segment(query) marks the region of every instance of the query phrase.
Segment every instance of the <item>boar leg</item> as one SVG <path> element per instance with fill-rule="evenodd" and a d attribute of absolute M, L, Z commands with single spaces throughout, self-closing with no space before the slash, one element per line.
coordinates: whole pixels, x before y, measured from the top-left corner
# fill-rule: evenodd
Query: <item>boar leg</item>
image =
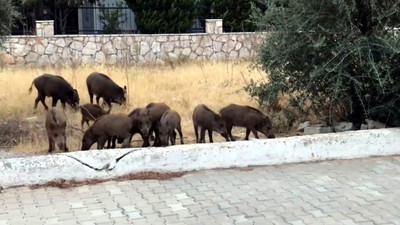
<path fill-rule="evenodd" d="M 48 137 L 49 145 L 49 150 L 48 151 L 49 153 L 53 152 L 55 145 L 53 138 L 52 139 L 49 135 Z"/>
<path fill-rule="evenodd" d="M 259 137 L 256 129 L 254 128 L 252 128 L 251 131 L 254 135 L 256 139 L 259 139 Z"/>
<path fill-rule="evenodd" d="M 199 143 L 199 137 L 198 130 L 198 126 L 194 125 L 194 130 L 196 139 L 196 143 Z"/>
<path fill-rule="evenodd" d="M 232 141 L 235 141 L 234 137 L 233 139 L 232 130 L 233 124 L 228 122 L 227 124 L 226 122 L 226 126 L 229 137 Z"/>
<path fill-rule="evenodd" d="M 173 131 L 175 130 L 170 130 L 168 135 L 167 143 L 167 147 L 169 143 L 168 142 L 169 140 L 171 143 L 171 145 L 175 145 L 175 143 L 176 133 Z M 173 134 L 175 133 L 175 135 Z"/>
<path fill-rule="evenodd" d="M 67 146 L 66 135 L 64 135 L 64 152 L 68 152 L 69 150 Z"/>
<path fill-rule="evenodd" d="M 96 101 L 99 106 L 99 104 L 100 96 L 96 96 Z"/>
<path fill-rule="evenodd" d="M 205 143 L 205 135 L 206 129 L 202 127 L 201 126 L 200 135 L 200 143 Z"/>
<path fill-rule="evenodd" d="M 37 109 L 37 106 L 40 100 L 41 104 L 42 103 L 46 110 L 48 110 L 48 107 L 45 102 L 45 94 L 39 93 L 38 92 L 38 96 L 35 100 L 34 109 Z"/>
<path fill-rule="evenodd" d="M 251 129 L 246 128 L 246 133 L 245 140 L 249 140 L 250 130 Z"/>
<path fill-rule="evenodd" d="M 177 129 L 181 140 L 180 143 L 183 144 L 184 144 L 182 131 L 180 125 Z"/>
<path fill-rule="evenodd" d="M 84 127 L 84 123 L 86 122 L 84 116 L 82 116 L 81 123 L 82 130 Z"/>
<path fill-rule="evenodd" d="M 108 138 L 104 136 L 100 137 L 99 137 L 97 141 L 97 149 L 99 150 L 103 149 L 106 142 L 107 142 Z"/>
<path fill-rule="evenodd" d="M 213 143 L 213 139 L 212 134 L 213 131 L 210 129 L 208 129 L 208 132 L 210 143 Z"/>
<path fill-rule="evenodd" d="M 90 88 L 88 86 L 88 90 L 90 99 L 90 103 L 93 104 L 93 93 L 92 93 Z"/>
<path fill-rule="evenodd" d="M 66 105 L 64 100 L 60 100 L 62 105 L 62 107 L 65 111 Z"/>

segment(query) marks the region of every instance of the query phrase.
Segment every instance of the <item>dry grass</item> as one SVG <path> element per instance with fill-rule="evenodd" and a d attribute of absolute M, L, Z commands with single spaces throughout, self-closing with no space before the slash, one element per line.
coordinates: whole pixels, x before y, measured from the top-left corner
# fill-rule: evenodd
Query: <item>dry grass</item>
<path fill-rule="evenodd" d="M 89 73 L 96 71 L 107 73 L 118 85 L 128 85 L 129 102 L 128 106 L 114 106 L 112 112 L 121 112 L 127 114 L 136 107 L 143 107 L 151 102 L 164 102 L 181 114 L 182 124 L 186 144 L 194 141 L 194 134 L 191 119 L 192 109 L 198 104 L 203 103 L 216 111 L 230 103 L 243 104 L 257 106 L 256 102 L 250 98 L 248 94 L 242 90 L 248 79 L 261 80 L 264 74 L 259 71 L 250 69 L 247 62 L 200 62 L 180 65 L 174 68 L 169 66 L 135 67 L 128 70 L 120 67 L 80 67 L 75 70 L 67 69 L 23 69 L 13 68 L 0 71 L 0 89 L 4 91 L 0 92 L 0 119 L 4 120 L 11 118 L 21 120 L 34 116 L 38 117 L 38 126 L 44 125 L 45 110 L 40 102 L 36 115 L 33 109 L 33 104 L 37 94 L 36 89 L 28 96 L 28 90 L 33 79 L 42 73 L 59 74 L 71 83 L 79 92 L 82 104 L 90 102 L 85 81 Z M 47 136 L 32 133 L 33 138 L 27 138 L 10 150 L 19 152 L 45 152 L 47 148 Z M 79 149 L 82 135 L 81 131 L 69 129 L 68 144 L 71 150 Z M 67 115 L 71 124 L 80 128 L 80 114 L 67 107 Z M 46 98 L 46 103 L 51 106 L 50 98 Z M 234 133 L 239 132 L 243 129 L 235 129 Z"/>

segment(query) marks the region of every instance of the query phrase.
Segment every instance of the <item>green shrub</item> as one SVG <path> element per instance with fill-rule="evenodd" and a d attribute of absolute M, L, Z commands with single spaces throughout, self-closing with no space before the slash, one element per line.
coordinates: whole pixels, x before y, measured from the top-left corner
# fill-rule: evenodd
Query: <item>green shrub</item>
<path fill-rule="evenodd" d="M 206 10 L 207 8 L 206 16 L 208 12 L 212 13 L 213 18 L 218 19 L 223 19 L 223 28 L 225 32 L 246 32 L 254 31 L 258 28 L 254 23 L 250 17 L 251 13 L 251 8 L 252 4 L 256 4 L 257 7 L 265 8 L 262 4 L 258 4 L 256 0 L 238 0 L 234 1 L 230 0 L 204 0 L 203 4 Z"/>
<path fill-rule="evenodd" d="M 15 8 L 12 3 L 12 0 L 0 0 L 0 6 L 1 4 L 0 11 L 0 45 L 4 40 L 5 36 L 10 35 L 12 30 L 12 27 L 16 18 L 18 17 L 18 14 Z"/>
<path fill-rule="evenodd" d="M 125 22 L 126 18 L 124 12 L 123 14 L 123 9 L 124 3 L 119 1 L 116 5 L 115 9 L 110 9 L 105 6 L 104 2 L 100 1 L 98 3 L 100 7 L 100 12 L 99 19 L 101 20 L 103 28 L 103 32 L 106 34 L 116 34 L 121 32 L 120 25 L 121 23 Z"/>

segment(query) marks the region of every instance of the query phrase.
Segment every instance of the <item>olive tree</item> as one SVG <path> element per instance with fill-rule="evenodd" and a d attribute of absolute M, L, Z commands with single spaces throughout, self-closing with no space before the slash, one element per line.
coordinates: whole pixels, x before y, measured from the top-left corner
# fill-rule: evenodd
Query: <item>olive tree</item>
<path fill-rule="evenodd" d="M 328 112 L 333 113 L 335 108 L 341 108 L 347 119 L 359 127 L 365 119 L 379 120 L 387 125 L 400 126 L 400 39 L 396 28 L 399 24 L 400 6 L 400 1 L 396 0 L 259 0 L 268 10 L 261 10 L 253 6 L 253 17 L 260 28 L 272 31 L 266 39 L 259 53 L 258 62 L 269 74 L 268 82 L 260 83 L 254 82 L 245 88 L 249 93 L 263 104 L 268 105 L 276 103 L 278 96 L 283 95 L 290 96 L 292 104 L 302 108 L 305 101 L 311 102 L 316 111 L 321 111 L 328 107 Z"/>

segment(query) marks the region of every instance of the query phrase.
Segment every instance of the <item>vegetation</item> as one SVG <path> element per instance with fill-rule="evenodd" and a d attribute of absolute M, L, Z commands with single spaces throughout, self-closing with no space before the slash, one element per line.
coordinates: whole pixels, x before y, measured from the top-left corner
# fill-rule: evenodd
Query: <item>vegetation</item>
<path fill-rule="evenodd" d="M 136 23 L 141 33 L 183 33 L 188 31 L 192 27 L 196 20 L 198 15 L 198 0 L 162 0 L 164 1 L 156 0 L 125 0 L 128 6 L 135 12 L 137 12 L 136 17 Z"/>
<path fill-rule="evenodd" d="M 125 15 L 123 12 L 123 8 L 124 4 L 123 2 L 119 2 L 117 3 L 115 8 L 110 9 L 105 6 L 104 2 L 99 1 L 98 3 L 100 7 L 100 12 L 99 19 L 101 20 L 103 27 L 103 32 L 106 34 L 116 34 L 121 32 L 120 25 L 121 23 L 125 22 L 126 18 L 124 17 Z"/>
<path fill-rule="evenodd" d="M 358 127 L 367 118 L 380 121 L 391 126 L 400 126 L 400 41 L 395 27 L 399 25 L 400 1 L 396 0 L 259 0 L 268 10 L 266 11 L 254 8 L 253 17 L 261 29 L 270 29 L 274 30 L 263 45 L 260 52 L 258 62 L 269 75 L 268 82 L 254 82 L 247 86 L 246 90 L 261 103 L 268 106 L 275 106 L 279 103 L 278 98 L 282 95 L 290 96 L 292 105 L 304 109 L 305 103 L 309 102 L 314 111 L 323 114 L 327 114 L 330 118 L 339 112 Z"/>
<path fill-rule="evenodd" d="M 0 45 L 6 36 L 11 34 L 11 30 L 14 23 L 14 21 L 18 16 L 18 14 L 11 0 L 0 0 L 0 6 L 1 4 L 0 11 Z"/>
<path fill-rule="evenodd" d="M 251 17 L 251 9 L 252 4 L 256 4 L 261 9 L 265 10 L 265 6 L 257 3 L 259 2 L 255 0 L 238 0 L 234 1 L 230 0 L 203 0 L 203 6 L 205 10 L 204 15 L 209 18 L 211 16 L 217 19 L 223 19 L 223 25 L 224 31 L 229 32 L 247 32 L 254 31 L 258 28 L 253 22 Z"/>
<path fill-rule="evenodd" d="M 256 79 L 260 77 L 260 73 L 254 70 L 249 70 L 249 64 L 244 62 L 218 62 L 194 63 L 179 59 L 175 62 L 171 61 L 171 65 L 160 66 L 122 67 L 113 66 L 81 67 L 75 69 L 75 71 L 70 68 L 32 68 L 28 69 L 20 68 L 6 68 L 0 72 L 0 89 L 9 91 L 0 92 L 0 103 L 2 107 L 0 114 L 0 134 L 8 133 L 7 137 L 15 141 L 15 143 L 3 142 L 0 138 L 0 149 L 4 145 L 14 146 L 9 151 L 20 152 L 46 152 L 48 145 L 46 133 L 44 128 L 45 110 L 40 103 L 35 114 L 33 110 L 34 99 L 38 96 L 35 88 L 29 96 L 28 89 L 33 79 L 43 73 L 58 74 L 62 76 L 78 90 L 80 97 L 80 104 L 90 103 L 86 85 L 86 77 L 93 71 L 105 72 L 119 85 L 129 85 L 128 96 L 129 106 L 113 105 L 112 113 L 122 113 L 127 114 L 136 107 L 143 107 L 152 102 L 164 102 L 182 115 L 182 128 L 186 143 L 193 143 L 195 138 L 191 116 L 195 105 L 202 103 L 206 104 L 212 109 L 217 111 L 224 106 L 231 103 L 244 104 L 257 107 L 257 102 L 252 100 L 242 88 L 250 79 Z M 71 127 L 80 128 L 81 114 L 67 106 L 66 111 L 68 119 L 67 139 L 69 148 L 73 151 L 80 148 L 83 133 L 79 130 Z M 245 128 L 234 128 L 234 134 L 243 138 L 245 134 Z M 225 141 L 220 135 L 215 134 L 215 141 Z M 279 127 L 278 115 L 274 115 L 274 123 Z M 135 146 L 141 146 L 141 141 L 131 143 Z M 47 105 L 51 105 L 51 98 L 46 98 Z M 125 73 L 126 69 L 130 71 L 128 80 Z M 135 140 L 140 140 L 140 135 L 135 135 Z M 72 82 L 75 77 L 76 83 Z M 88 129 L 85 124 L 84 130 Z M 60 108 L 60 103 L 56 106 Z"/>
<path fill-rule="evenodd" d="M 63 35 L 66 31 L 67 22 L 67 18 L 74 9 L 83 5 L 89 1 L 87 0 L 20 0 L 22 1 L 22 5 L 26 7 L 38 8 L 42 8 L 49 11 L 47 12 L 51 14 L 54 16 L 55 20 Z"/>

